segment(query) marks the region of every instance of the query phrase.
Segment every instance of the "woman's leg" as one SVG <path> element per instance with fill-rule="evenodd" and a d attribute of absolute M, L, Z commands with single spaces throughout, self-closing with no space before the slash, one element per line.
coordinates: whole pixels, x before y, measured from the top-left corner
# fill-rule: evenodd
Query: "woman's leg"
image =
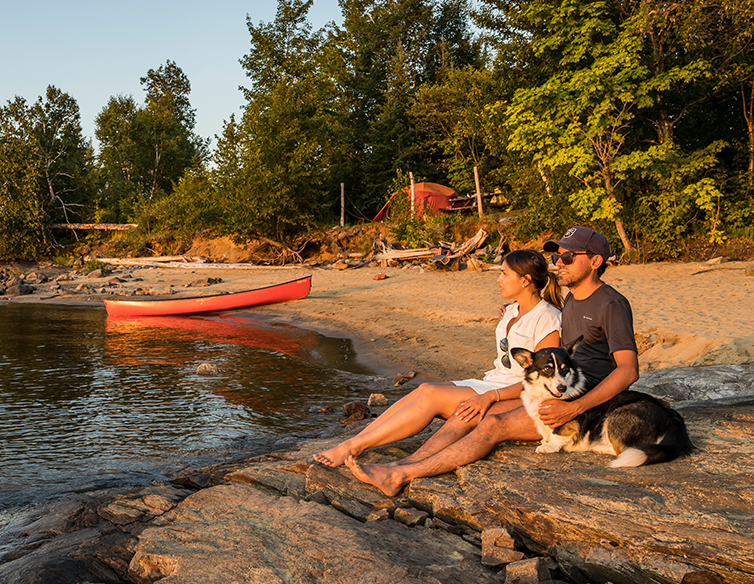
<path fill-rule="evenodd" d="M 477 418 L 470 422 L 465 422 L 456 416 L 450 416 L 442 427 L 429 437 L 419 449 L 407 457 L 389 464 L 385 466 L 410 464 L 431 456 L 470 433 L 478 424 L 482 420 Z M 486 413 L 485 417 L 491 414 L 501 414 L 523 406 L 521 399 L 504 400 L 494 403 Z"/>
<path fill-rule="evenodd" d="M 450 418 L 460 402 L 476 394 L 474 390 L 468 387 L 459 387 L 452 383 L 425 383 L 397 402 L 357 435 L 328 450 L 313 456 L 316 461 L 329 466 L 340 466 L 348 456 L 358 456 L 366 449 L 401 440 L 419 433 L 437 416 Z"/>

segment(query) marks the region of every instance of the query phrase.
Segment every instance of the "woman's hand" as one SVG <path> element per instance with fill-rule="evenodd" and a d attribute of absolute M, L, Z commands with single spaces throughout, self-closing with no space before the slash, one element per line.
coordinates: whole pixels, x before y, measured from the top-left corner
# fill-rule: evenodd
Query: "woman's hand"
<path fill-rule="evenodd" d="M 454 415 L 459 417 L 463 422 L 469 422 L 478 417 L 477 422 L 483 417 L 492 404 L 496 402 L 496 392 L 493 390 L 473 397 L 460 403 L 455 410 Z"/>

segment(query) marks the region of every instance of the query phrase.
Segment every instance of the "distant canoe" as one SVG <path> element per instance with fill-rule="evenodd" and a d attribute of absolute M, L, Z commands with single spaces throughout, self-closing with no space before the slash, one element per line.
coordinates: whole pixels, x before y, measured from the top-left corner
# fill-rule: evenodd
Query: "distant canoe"
<path fill-rule="evenodd" d="M 239 292 L 208 296 L 185 298 L 158 298 L 134 300 L 104 300 L 105 307 L 109 316 L 162 316 L 220 311 L 244 308 L 254 306 L 278 303 L 303 298 L 307 296 L 311 288 L 311 275 L 304 278 L 262 288 Z"/>

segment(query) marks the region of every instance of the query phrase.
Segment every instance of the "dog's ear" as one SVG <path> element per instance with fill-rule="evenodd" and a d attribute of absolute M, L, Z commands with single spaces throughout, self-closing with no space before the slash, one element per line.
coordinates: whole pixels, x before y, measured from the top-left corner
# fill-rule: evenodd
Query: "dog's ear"
<path fill-rule="evenodd" d="M 576 348 L 581 342 L 583 339 L 583 335 L 580 335 L 579 337 L 564 347 L 569 356 L 573 356 L 573 354 Z"/>
<path fill-rule="evenodd" d="M 510 354 L 514 359 L 523 369 L 527 369 L 529 367 L 533 364 L 533 353 L 529 350 L 525 348 L 515 347 L 511 349 Z"/>

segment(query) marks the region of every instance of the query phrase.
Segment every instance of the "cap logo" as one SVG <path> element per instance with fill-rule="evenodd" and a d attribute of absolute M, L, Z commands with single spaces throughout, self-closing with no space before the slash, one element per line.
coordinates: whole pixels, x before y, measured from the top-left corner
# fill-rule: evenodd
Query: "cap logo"
<path fill-rule="evenodd" d="M 566 239 L 574 235 L 576 231 L 576 229 L 577 228 L 573 227 L 567 230 L 563 237 L 563 239 Z"/>

